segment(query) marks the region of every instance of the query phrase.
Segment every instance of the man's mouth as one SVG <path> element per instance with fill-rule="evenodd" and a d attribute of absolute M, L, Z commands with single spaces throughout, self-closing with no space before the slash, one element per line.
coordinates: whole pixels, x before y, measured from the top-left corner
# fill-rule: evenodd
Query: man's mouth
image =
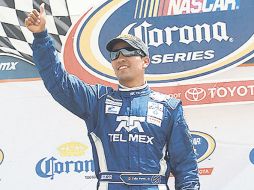
<path fill-rule="evenodd" d="M 125 65 L 118 67 L 118 70 L 121 70 L 129 68 Z"/>

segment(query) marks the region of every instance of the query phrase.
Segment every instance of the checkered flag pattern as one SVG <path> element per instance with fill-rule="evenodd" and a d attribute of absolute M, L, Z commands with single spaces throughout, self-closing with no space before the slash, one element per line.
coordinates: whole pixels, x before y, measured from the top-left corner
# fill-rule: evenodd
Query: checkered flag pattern
<path fill-rule="evenodd" d="M 32 62 L 32 52 L 31 45 L 32 47 L 33 36 L 31 32 L 25 27 L 24 21 L 27 16 L 34 8 L 38 10 L 41 3 L 45 2 L 45 9 L 47 17 L 47 28 L 48 32 L 55 41 L 55 46 L 58 52 L 61 52 L 62 45 L 65 39 L 65 35 L 72 24 L 66 0 L 0 0 L 0 53 L 7 53 L 14 54 Z"/>

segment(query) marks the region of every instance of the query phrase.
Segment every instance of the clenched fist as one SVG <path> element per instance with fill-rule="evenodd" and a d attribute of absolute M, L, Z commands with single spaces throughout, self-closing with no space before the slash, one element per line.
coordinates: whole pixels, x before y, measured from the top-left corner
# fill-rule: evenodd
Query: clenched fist
<path fill-rule="evenodd" d="M 44 6 L 46 4 L 42 3 L 40 6 L 40 12 L 38 12 L 35 8 L 32 12 L 31 11 L 29 15 L 25 20 L 25 25 L 31 32 L 36 33 L 43 32 L 46 28 L 46 16 Z"/>

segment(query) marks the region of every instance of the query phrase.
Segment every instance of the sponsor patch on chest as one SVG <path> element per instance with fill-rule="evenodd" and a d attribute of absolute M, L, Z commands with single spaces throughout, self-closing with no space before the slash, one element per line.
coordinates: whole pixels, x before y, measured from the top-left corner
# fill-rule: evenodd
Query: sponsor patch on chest
<path fill-rule="evenodd" d="M 147 115 L 150 116 L 160 119 L 164 118 L 163 117 L 163 104 L 155 102 L 148 102 L 148 110 Z"/>
<path fill-rule="evenodd" d="M 162 120 L 154 117 L 148 116 L 147 117 L 147 122 L 155 125 L 161 127 L 161 124 Z"/>
<path fill-rule="evenodd" d="M 105 104 L 113 105 L 121 107 L 122 105 L 122 100 L 116 99 L 112 98 L 114 97 L 108 96 L 107 97 L 106 101 L 105 99 Z"/>
<path fill-rule="evenodd" d="M 114 98 L 113 97 L 108 95 L 105 101 L 105 113 L 112 114 L 119 114 L 122 104 L 122 100 Z"/>
<path fill-rule="evenodd" d="M 114 105 L 110 105 L 106 104 L 105 109 L 105 113 L 114 114 L 119 114 L 121 107 Z"/>
<path fill-rule="evenodd" d="M 147 122 L 158 126 L 161 126 L 161 124 L 163 117 L 163 104 L 155 102 L 148 102 L 147 120 Z"/>

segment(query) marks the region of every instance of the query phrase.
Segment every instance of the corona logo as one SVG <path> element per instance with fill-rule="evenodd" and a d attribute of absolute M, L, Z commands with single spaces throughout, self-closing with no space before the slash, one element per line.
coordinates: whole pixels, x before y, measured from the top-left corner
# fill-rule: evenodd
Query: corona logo
<path fill-rule="evenodd" d="M 44 157 L 46 158 L 43 158 L 37 163 L 35 168 L 37 175 L 43 178 L 49 178 L 52 180 L 53 180 L 55 175 L 58 174 L 67 173 L 67 174 L 71 172 L 79 173 L 83 172 L 85 173 L 89 172 L 93 172 L 95 171 L 94 166 L 94 162 L 93 160 L 89 160 L 81 161 L 82 160 L 74 161 L 73 160 L 67 161 L 62 161 L 54 157 L 48 158 Z"/>
<path fill-rule="evenodd" d="M 70 142 L 63 144 L 57 148 L 58 152 L 60 153 L 61 157 L 65 157 L 67 158 L 62 158 L 60 159 L 55 156 L 44 157 L 38 161 L 35 167 L 36 174 L 40 177 L 43 178 L 48 178 L 52 180 L 55 178 L 55 175 L 59 175 L 64 173 L 69 174 L 75 173 L 90 174 L 95 171 L 93 159 L 86 159 L 82 160 L 82 159 L 77 160 L 76 157 L 83 158 L 80 156 L 84 156 L 86 151 L 88 150 L 88 146 L 79 142 Z"/>
<path fill-rule="evenodd" d="M 88 150 L 88 146 L 78 142 L 68 142 L 70 143 L 66 143 L 62 145 L 58 148 L 58 150 L 61 156 L 80 156 L 84 155 L 87 150 Z"/>

